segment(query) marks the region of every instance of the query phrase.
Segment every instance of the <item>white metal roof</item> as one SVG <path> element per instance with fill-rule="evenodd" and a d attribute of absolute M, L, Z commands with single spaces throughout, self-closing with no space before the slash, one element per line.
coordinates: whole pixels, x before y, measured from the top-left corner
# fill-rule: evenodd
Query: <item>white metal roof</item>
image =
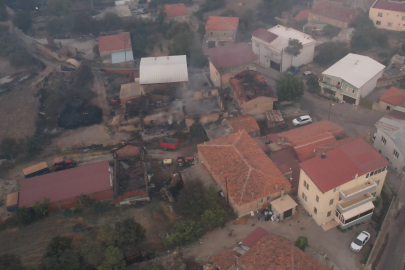
<path fill-rule="evenodd" d="M 186 55 L 182 55 L 180 56 L 172 56 L 152 57 L 142 58 L 140 64 L 140 85 L 149 84 L 167 83 L 182 82 L 188 82 L 188 73 Z"/>
<path fill-rule="evenodd" d="M 130 50 L 116 52 L 112 52 L 111 55 L 112 63 L 123 63 L 126 61 L 133 61 L 133 54 L 132 49 L 128 49 Z"/>
<path fill-rule="evenodd" d="M 277 38 L 270 43 L 270 45 L 280 51 L 289 45 L 288 44 L 288 43 L 290 39 L 298 39 L 304 46 L 309 43 L 316 42 L 311 36 L 307 34 L 291 28 L 280 25 L 277 25 L 273 27 L 267 30 L 267 31 L 272 33 L 278 36 Z"/>
<path fill-rule="evenodd" d="M 361 87 L 385 68 L 385 66 L 367 56 L 359 55 L 350 53 L 322 73 L 322 74 L 337 77 L 342 79 L 346 81 L 357 88 Z"/>

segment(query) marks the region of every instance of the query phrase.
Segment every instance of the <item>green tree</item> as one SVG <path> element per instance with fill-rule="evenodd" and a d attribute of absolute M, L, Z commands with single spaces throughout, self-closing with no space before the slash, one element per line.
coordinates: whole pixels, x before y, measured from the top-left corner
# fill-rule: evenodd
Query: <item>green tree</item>
<path fill-rule="evenodd" d="M 322 30 L 325 35 L 326 36 L 330 38 L 332 38 L 338 35 L 341 30 L 341 28 L 328 24 L 322 29 Z"/>
<path fill-rule="evenodd" d="M 285 49 L 285 51 L 287 54 L 292 56 L 291 59 L 291 65 L 292 67 L 293 57 L 299 56 L 298 55 L 300 54 L 303 47 L 303 44 L 297 39 L 291 39 L 290 41 L 289 39 L 288 45 Z"/>
<path fill-rule="evenodd" d="M 97 22 L 94 21 L 89 13 L 85 13 L 81 12 L 82 13 L 79 13 L 74 16 L 72 28 L 72 32 L 78 34 L 85 34 L 98 32 Z"/>
<path fill-rule="evenodd" d="M 103 27 L 102 29 L 104 29 L 107 31 L 118 30 L 123 28 L 124 24 L 124 23 L 121 17 L 120 18 L 117 14 L 110 12 L 108 13 L 106 13 L 104 17 L 101 21 L 101 23 Z"/>
<path fill-rule="evenodd" d="M 170 45 L 169 46 L 169 54 L 172 55 L 185 55 L 190 56 L 191 51 L 195 42 L 195 37 L 194 32 L 190 31 L 186 31 L 188 32 L 183 32 L 176 35 L 172 40 Z"/>
<path fill-rule="evenodd" d="M 315 93 L 319 93 L 320 91 L 319 79 L 318 78 L 316 75 L 312 75 L 310 76 L 309 76 L 306 82 L 306 84 L 310 92 Z"/>
<path fill-rule="evenodd" d="M 32 26 L 32 18 L 30 13 L 22 10 L 20 10 L 16 12 L 13 20 L 13 24 L 24 32 L 26 33 Z"/>
<path fill-rule="evenodd" d="M 86 269 L 83 258 L 74 250 L 72 244 L 73 238 L 66 236 L 57 236 L 50 241 L 46 249 L 46 251 L 42 259 L 42 270 L 53 270 L 57 269 L 66 270 L 82 270 Z"/>
<path fill-rule="evenodd" d="M 192 242 L 199 238 L 202 234 L 203 233 L 203 229 L 200 223 L 199 222 L 191 221 L 180 221 L 177 225 L 175 230 L 170 236 L 163 239 L 164 244 L 172 245 L 176 245 L 181 244 L 181 245 Z"/>
<path fill-rule="evenodd" d="M 57 18 L 52 19 L 47 23 L 46 27 L 47 31 L 52 35 L 59 35 L 71 31 L 72 23 L 69 18 L 63 17 L 59 17 Z M 74 21 L 74 25 L 76 24 Z"/>
<path fill-rule="evenodd" d="M 177 22 L 173 24 L 172 24 L 171 28 L 167 31 L 166 35 L 166 39 L 172 39 L 172 38 L 180 33 L 182 33 L 190 31 L 190 27 L 188 23 L 186 22 L 180 22 L 182 23 Z"/>
<path fill-rule="evenodd" d="M 76 72 L 75 70 L 72 86 L 74 88 L 79 88 L 88 85 L 92 84 L 94 80 L 94 76 L 91 69 L 88 65 L 84 64 L 80 66 L 80 67 Z"/>
<path fill-rule="evenodd" d="M 8 137 L 5 138 L 4 137 L 0 144 L 0 152 L 1 152 L 7 155 L 10 155 L 13 160 L 14 155 L 15 156 L 19 153 L 20 149 L 18 143 L 16 139 Z"/>
<path fill-rule="evenodd" d="M 122 251 L 118 248 L 114 246 L 108 246 L 105 252 L 105 259 L 101 266 L 97 269 L 104 270 L 118 270 L 123 269 L 126 265 L 125 261 L 124 260 L 124 255 Z"/>
<path fill-rule="evenodd" d="M 115 226 L 115 230 L 116 230 L 118 235 L 117 242 L 117 246 L 123 250 L 123 251 L 127 251 L 133 249 L 137 247 L 145 240 L 146 236 L 146 230 L 138 223 L 132 218 L 127 218 L 122 221 L 116 222 Z"/>
<path fill-rule="evenodd" d="M 71 0 L 47 0 L 46 6 L 46 10 L 49 15 L 52 15 L 60 17 L 61 16 L 69 14 L 71 9 L 72 4 Z"/>
<path fill-rule="evenodd" d="M 258 14 L 257 12 L 258 19 L 266 23 L 272 24 L 274 25 L 278 23 L 275 19 L 276 16 L 280 16 L 283 12 L 291 9 L 292 7 L 292 1 L 290 0 L 263 0 L 258 6 Z"/>
<path fill-rule="evenodd" d="M 204 36 L 206 34 L 205 25 L 201 23 L 200 22 L 197 32 L 202 36 Z"/>
<path fill-rule="evenodd" d="M 27 208 L 23 206 L 24 207 L 19 207 L 16 213 L 15 218 L 16 222 L 20 225 L 26 226 L 30 224 L 34 221 L 34 212 L 31 208 Z"/>
<path fill-rule="evenodd" d="M 256 12 L 252 9 L 246 9 L 242 15 L 241 20 L 241 22 L 247 27 L 245 28 L 251 29 L 251 26 L 255 23 L 257 18 L 256 17 Z"/>
<path fill-rule="evenodd" d="M 202 221 L 208 224 L 211 230 L 211 226 L 217 227 L 215 226 L 223 225 L 224 222 L 227 214 L 226 213 L 223 209 L 217 208 L 216 208 L 212 210 L 206 210 L 201 216 Z"/>
<path fill-rule="evenodd" d="M 293 27 L 295 29 L 299 31 L 303 31 L 303 27 L 308 23 L 308 20 L 307 19 L 303 19 L 297 22 L 294 22 Z"/>
<path fill-rule="evenodd" d="M 219 16 L 230 17 L 236 17 L 238 16 L 236 12 L 234 11 L 236 10 L 231 9 L 227 9 L 225 10 L 222 12 L 221 12 Z"/>
<path fill-rule="evenodd" d="M 302 81 L 293 75 L 289 73 L 281 75 L 278 79 L 276 84 L 277 92 L 277 96 L 279 101 L 290 101 L 295 102 L 299 101 L 302 95 L 303 95 L 304 85 Z"/>
<path fill-rule="evenodd" d="M 7 57 L 13 53 L 19 50 L 20 50 L 21 47 L 17 39 L 10 35 L 6 34 L 1 37 L 0 38 L 0 56 Z"/>
<path fill-rule="evenodd" d="M 373 43 L 373 40 L 371 35 L 368 35 L 359 31 L 354 31 L 353 38 L 352 36 L 351 43 L 351 48 L 353 52 L 358 52 L 356 53 L 363 52 L 368 50 L 372 47 Z"/>
<path fill-rule="evenodd" d="M 102 226 L 98 232 L 97 237 L 98 240 L 104 243 L 108 246 L 112 246 L 117 245 L 118 235 L 118 233 L 113 226 L 107 224 L 103 226 Z"/>
<path fill-rule="evenodd" d="M 98 267 L 104 261 L 105 257 L 105 252 L 106 248 L 101 241 L 97 240 L 97 236 L 94 232 L 92 233 L 88 233 L 83 236 L 79 238 L 75 238 L 72 243 L 74 250 L 78 252 L 83 258 L 87 264 L 94 268 Z"/>
<path fill-rule="evenodd" d="M 19 144 L 21 148 L 21 151 L 31 156 L 39 153 L 42 151 L 44 142 L 42 137 L 38 137 L 32 136 L 31 137 L 27 136 L 27 137 L 20 139 L 18 144 Z"/>
<path fill-rule="evenodd" d="M 32 65 L 34 63 L 34 59 L 28 51 L 24 50 L 19 50 L 9 55 L 10 64 L 14 67 L 20 67 Z"/>
<path fill-rule="evenodd" d="M 305 251 L 306 246 L 308 246 L 308 241 L 306 237 L 302 236 L 301 236 L 296 240 L 295 245 L 297 247 L 303 251 Z"/>
<path fill-rule="evenodd" d="M 314 59 L 315 62 L 323 66 L 325 66 L 333 64 L 345 56 L 350 52 L 349 49 L 345 43 L 339 42 L 328 42 L 323 44 L 318 54 Z"/>
<path fill-rule="evenodd" d="M 49 203 L 50 199 L 45 197 L 44 196 L 42 203 L 38 202 L 40 201 L 35 201 L 35 203 L 33 207 L 34 211 L 38 216 L 42 218 L 47 216 L 49 213 Z"/>
<path fill-rule="evenodd" d="M 12 254 L 2 254 L 4 255 L 0 255 L 0 269 L 7 270 L 23 270 L 25 269 L 23 265 L 19 256 Z"/>

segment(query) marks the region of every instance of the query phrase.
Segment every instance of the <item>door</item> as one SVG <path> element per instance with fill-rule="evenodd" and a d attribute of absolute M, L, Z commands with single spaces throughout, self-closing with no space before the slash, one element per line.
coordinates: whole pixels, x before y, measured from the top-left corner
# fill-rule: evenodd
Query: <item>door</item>
<path fill-rule="evenodd" d="M 270 61 L 270 67 L 278 71 L 280 71 L 280 63 L 277 63 L 273 61 Z"/>
<path fill-rule="evenodd" d="M 350 104 L 354 104 L 356 103 L 356 99 L 350 97 L 345 95 L 343 95 L 343 101 L 344 101 Z"/>
<path fill-rule="evenodd" d="M 284 216 L 282 217 L 286 218 L 290 217 L 292 214 L 292 210 L 294 209 L 290 209 L 284 212 Z"/>

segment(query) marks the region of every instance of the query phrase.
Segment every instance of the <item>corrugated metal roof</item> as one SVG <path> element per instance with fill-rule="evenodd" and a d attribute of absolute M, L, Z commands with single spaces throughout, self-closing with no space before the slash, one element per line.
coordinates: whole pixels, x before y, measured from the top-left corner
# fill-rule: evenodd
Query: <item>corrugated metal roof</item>
<path fill-rule="evenodd" d="M 42 170 L 46 168 L 48 168 L 48 166 L 46 162 L 42 162 L 42 163 L 37 164 L 27 168 L 23 169 L 23 171 L 24 175 L 28 175 L 32 173 L 36 172 L 40 170 Z"/>
<path fill-rule="evenodd" d="M 133 54 L 132 49 L 129 50 L 117 52 L 113 52 L 111 55 L 113 64 L 118 63 L 123 63 L 126 61 L 133 61 Z"/>
<path fill-rule="evenodd" d="M 366 83 L 380 72 L 385 68 L 385 66 L 367 56 L 359 55 L 350 53 L 347 55 L 332 66 L 323 72 L 322 75 L 327 75 L 337 77 L 342 79 L 354 86 L 358 88 L 362 87 Z"/>
<path fill-rule="evenodd" d="M 398 106 L 391 111 L 376 123 L 376 127 L 392 139 L 394 143 L 402 154 L 405 155 L 405 108 Z"/>
<path fill-rule="evenodd" d="M 167 83 L 182 82 L 188 82 L 188 75 L 187 62 L 186 55 L 181 55 L 179 56 L 172 56 L 152 57 L 142 58 L 140 64 L 140 85 L 149 84 Z"/>

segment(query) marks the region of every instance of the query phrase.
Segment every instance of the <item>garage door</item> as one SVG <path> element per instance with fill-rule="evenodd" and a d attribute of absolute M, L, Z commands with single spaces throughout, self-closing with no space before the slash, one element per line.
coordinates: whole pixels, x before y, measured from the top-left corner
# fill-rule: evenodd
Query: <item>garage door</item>
<path fill-rule="evenodd" d="M 291 209 L 284 212 L 284 218 L 290 217 L 292 214 L 292 210 L 294 209 Z"/>
<path fill-rule="evenodd" d="M 343 101 L 344 101 L 350 104 L 354 104 L 356 103 L 356 99 L 349 97 L 345 95 L 343 95 Z"/>

